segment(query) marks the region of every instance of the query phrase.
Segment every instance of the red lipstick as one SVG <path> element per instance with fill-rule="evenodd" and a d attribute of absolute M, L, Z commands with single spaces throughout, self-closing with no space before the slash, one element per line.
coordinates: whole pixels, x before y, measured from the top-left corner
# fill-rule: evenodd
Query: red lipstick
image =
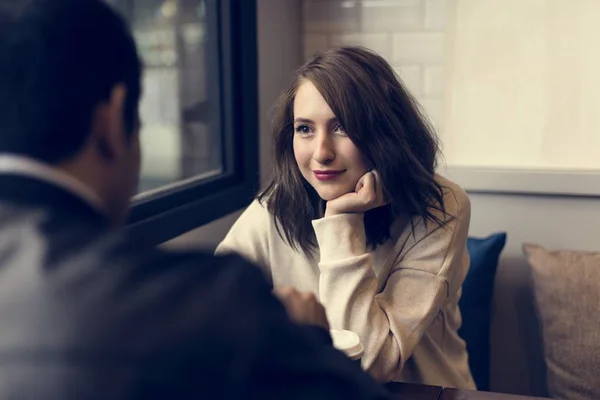
<path fill-rule="evenodd" d="M 314 170 L 313 172 L 316 178 L 320 181 L 330 180 L 336 178 L 344 172 L 346 172 L 343 170 Z"/>

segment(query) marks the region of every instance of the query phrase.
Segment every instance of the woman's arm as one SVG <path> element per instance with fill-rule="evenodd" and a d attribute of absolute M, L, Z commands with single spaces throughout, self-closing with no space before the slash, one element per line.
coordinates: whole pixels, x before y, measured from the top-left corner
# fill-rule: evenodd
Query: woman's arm
<path fill-rule="evenodd" d="M 367 252 L 363 218 L 363 214 L 343 214 L 321 219 L 313 222 L 321 252 L 319 292 L 321 301 L 324 305 L 332 328 L 352 330 L 358 334 L 365 349 L 362 365 L 379 381 L 390 381 L 397 375 L 434 319 L 445 306 L 451 292 L 461 285 L 457 280 L 463 279 L 464 263 L 468 263 L 466 243 L 470 218 L 470 205 L 467 195 L 462 191 L 455 193 L 451 191 L 445 198 L 447 211 L 452 217 L 444 227 L 439 228 L 430 223 L 425 227 L 422 221 L 417 225 L 414 237 L 409 232 L 400 239 L 404 241 L 410 235 L 407 244 L 393 267 L 382 292 L 378 293 L 378 285 L 371 255 Z"/>
<path fill-rule="evenodd" d="M 215 254 L 220 255 L 231 253 L 235 253 L 263 269 L 270 281 L 271 279 L 269 256 L 269 246 L 268 233 L 270 221 L 268 211 L 258 200 L 254 200 L 251 204 L 242 214 L 234 224 L 224 239 L 216 249 Z"/>

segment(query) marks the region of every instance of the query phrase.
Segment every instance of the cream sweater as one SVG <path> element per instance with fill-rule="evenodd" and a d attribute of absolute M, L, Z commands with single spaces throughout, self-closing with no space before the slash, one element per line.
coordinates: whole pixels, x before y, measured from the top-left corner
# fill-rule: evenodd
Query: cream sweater
<path fill-rule="evenodd" d="M 466 244 L 470 219 L 470 204 L 466 193 L 456 184 L 439 176 L 438 181 L 444 186 L 446 211 L 453 217 L 443 228 L 415 219 L 415 235 L 412 235 L 410 221 L 396 221 L 391 228 L 392 238 L 371 253 L 367 248 L 362 214 L 343 214 L 312 221 L 319 249 L 314 258 L 292 249 L 277 233 L 272 215 L 258 201 L 254 201 L 241 216 L 217 249 L 217 253 L 235 252 L 263 267 L 275 286 L 290 285 L 301 291 L 313 292 L 324 305 L 332 329 L 347 329 L 358 333 L 365 350 L 361 365 L 380 381 L 400 381 L 471 389 L 476 388 L 469 369 L 465 345 L 456 332 L 462 322 L 458 305 L 462 284 L 469 266 Z"/>

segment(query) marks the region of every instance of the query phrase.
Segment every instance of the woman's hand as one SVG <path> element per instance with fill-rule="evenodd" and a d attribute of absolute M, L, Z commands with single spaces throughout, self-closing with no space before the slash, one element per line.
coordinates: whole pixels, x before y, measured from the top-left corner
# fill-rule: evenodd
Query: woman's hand
<path fill-rule="evenodd" d="M 387 204 L 383 194 L 383 190 L 380 175 L 374 170 L 367 173 L 360 178 L 356 185 L 354 192 L 348 193 L 336 199 L 328 201 L 326 205 L 325 217 L 330 216 L 347 213 L 363 213 L 367 211 Z"/>

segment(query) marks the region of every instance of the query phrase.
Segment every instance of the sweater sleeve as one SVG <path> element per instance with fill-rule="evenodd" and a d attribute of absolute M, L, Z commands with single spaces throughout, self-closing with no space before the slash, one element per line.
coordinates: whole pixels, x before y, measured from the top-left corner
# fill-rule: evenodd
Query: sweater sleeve
<path fill-rule="evenodd" d="M 364 347 L 363 366 L 379 381 L 390 381 L 395 378 L 436 316 L 446 305 L 452 290 L 456 290 L 462 284 L 464 263 L 468 263 L 466 244 L 470 219 L 470 205 L 467 195 L 463 192 L 456 194 L 452 191 L 445 196 L 446 209 L 450 216 L 443 228 L 421 221 L 415 227 L 415 236 L 409 233 L 402 236 L 403 244 L 399 257 L 395 260 L 383 289 L 379 291 L 375 270 L 388 270 L 374 265 L 371 254 L 367 252 L 364 226 L 362 214 L 344 214 L 313 221 L 321 256 L 319 266 L 321 272 L 319 284 L 320 299 L 327 309 L 327 313 L 332 329 L 349 329 L 358 334 Z"/>
<path fill-rule="evenodd" d="M 218 246 L 215 252 L 216 255 L 221 255 L 233 253 L 237 254 L 254 264 L 259 266 L 265 273 L 268 279 L 271 280 L 270 264 L 269 259 L 269 246 L 268 233 L 270 222 L 267 209 L 255 199 L 251 204 L 242 214 L 234 224 L 224 239 Z"/>

